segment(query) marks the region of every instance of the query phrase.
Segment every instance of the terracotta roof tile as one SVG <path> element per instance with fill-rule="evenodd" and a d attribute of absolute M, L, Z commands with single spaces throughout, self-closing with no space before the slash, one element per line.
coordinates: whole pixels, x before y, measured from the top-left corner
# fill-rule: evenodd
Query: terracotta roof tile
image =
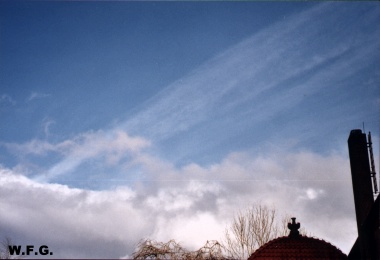
<path fill-rule="evenodd" d="M 253 253 L 249 258 L 249 260 L 260 259 L 292 259 L 296 260 L 307 259 L 347 259 L 347 256 L 341 251 L 337 248 L 331 244 L 323 240 L 318 239 L 300 235 L 295 237 L 287 236 L 289 237 L 281 237 L 268 242 Z"/>

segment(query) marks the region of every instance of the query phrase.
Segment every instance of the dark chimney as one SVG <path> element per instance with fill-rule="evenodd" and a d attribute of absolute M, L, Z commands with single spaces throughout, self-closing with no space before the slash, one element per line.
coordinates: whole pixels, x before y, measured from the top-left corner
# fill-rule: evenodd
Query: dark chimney
<path fill-rule="evenodd" d="M 364 226 L 364 224 L 374 203 L 374 201 L 371 178 L 371 174 L 369 162 L 368 150 L 366 134 L 361 131 L 356 129 L 357 130 L 352 130 L 348 139 L 348 144 L 352 179 L 353 191 L 358 233 L 358 239 L 361 255 L 360 259 L 373 259 L 369 256 L 371 255 L 372 247 L 370 242 L 371 238 L 370 238 L 372 231 L 370 233 Z"/>
<path fill-rule="evenodd" d="M 358 231 L 363 223 L 369 212 L 374 202 L 371 178 L 366 134 L 359 130 L 352 130 L 349 137 L 348 142 L 349 153 L 352 179 L 356 216 L 358 227 Z"/>

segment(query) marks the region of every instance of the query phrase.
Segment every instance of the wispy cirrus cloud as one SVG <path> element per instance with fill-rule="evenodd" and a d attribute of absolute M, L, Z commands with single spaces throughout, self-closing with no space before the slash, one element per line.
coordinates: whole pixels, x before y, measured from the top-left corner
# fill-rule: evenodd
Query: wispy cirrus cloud
<path fill-rule="evenodd" d="M 51 94 L 43 93 L 36 92 L 32 92 L 28 97 L 26 100 L 28 102 L 32 101 L 33 100 L 47 98 L 51 96 Z"/>
<path fill-rule="evenodd" d="M 230 122 L 240 124 L 248 119 L 251 124 L 257 123 L 296 107 L 303 101 L 316 99 L 320 92 L 329 91 L 332 86 L 336 89 L 351 87 L 350 75 L 360 73 L 365 63 L 374 62 L 374 55 L 379 46 L 379 28 L 375 31 L 368 31 L 363 23 L 352 22 L 348 25 L 338 23 L 345 17 L 350 15 L 345 6 L 339 6 L 329 3 L 324 3 L 286 20 L 270 26 L 229 49 L 208 61 L 188 75 L 176 81 L 146 103 L 137 114 L 128 119 L 124 126 L 127 131 L 139 134 L 157 140 L 167 139 L 179 133 L 185 132 L 200 124 L 209 125 L 216 121 L 209 118 L 223 119 L 230 117 Z M 372 22 L 378 19 L 380 11 L 377 7 L 370 10 L 362 10 Z M 325 104 L 331 109 L 335 109 L 332 104 Z"/>
<path fill-rule="evenodd" d="M 82 163 L 90 159 L 105 157 L 105 163 L 111 164 L 115 164 L 122 158 L 128 155 L 138 153 L 140 150 L 145 148 L 150 145 L 150 142 L 140 137 L 131 137 L 126 132 L 119 130 L 113 130 L 115 131 L 106 132 L 100 131 L 93 133 L 87 133 L 79 136 L 71 140 L 67 140 L 64 142 L 57 145 L 57 149 L 63 146 L 69 148 L 65 150 L 65 155 L 64 159 L 49 169 L 48 172 L 37 177 L 37 179 L 47 180 L 72 171 Z"/>
<path fill-rule="evenodd" d="M 295 114 L 291 124 L 281 125 L 281 135 L 286 137 L 286 131 L 292 132 L 296 129 L 302 129 L 297 134 L 298 139 L 308 139 L 312 133 L 306 129 L 314 126 L 316 130 L 320 124 L 310 114 L 311 109 L 306 105 L 297 106 L 302 103 L 321 102 L 319 114 L 330 115 L 333 110 L 336 117 L 326 117 L 324 122 L 331 128 L 341 123 L 350 111 L 346 105 L 336 102 L 331 102 L 337 89 L 352 87 L 349 75 L 359 73 L 365 63 L 373 60 L 374 52 L 379 46 L 379 34 L 369 30 L 362 31 L 363 24 L 353 22 L 350 26 L 339 24 L 331 29 L 329 25 L 334 24 L 344 17 L 350 15 L 340 6 L 328 3 L 319 5 L 302 13 L 268 27 L 234 46 L 208 61 L 188 75 L 176 81 L 146 103 L 132 116 L 114 129 L 79 135 L 71 139 L 55 144 L 45 141 L 33 140 L 24 144 L 8 144 L 7 147 L 25 154 L 45 154 L 50 151 L 64 154 L 63 159 L 51 167 L 47 175 L 56 176 L 69 172 L 87 160 L 107 153 L 106 162 L 117 162 L 127 150 L 122 149 L 113 140 L 125 139 L 117 134 L 121 128 L 126 133 L 148 139 L 155 143 L 172 138 L 174 136 L 185 133 L 176 145 L 181 147 L 183 140 L 191 139 L 189 143 L 201 143 L 201 145 L 189 145 L 184 149 L 178 149 L 179 153 L 197 153 L 213 142 L 225 142 L 239 133 L 238 129 L 251 129 L 270 119 L 274 125 L 283 112 Z M 380 11 L 376 8 L 369 10 L 363 10 L 371 21 L 376 20 Z M 277 129 L 267 127 L 264 136 L 275 138 Z M 328 98 L 312 99 L 330 91 Z M 48 135 L 50 122 L 46 122 L 45 131 Z M 31 98 L 37 98 L 40 94 L 32 92 Z M 198 131 L 193 139 L 191 130 Z M 195 130 L 195 126 L 202 126 Z M 255 142 L 262 141 L 262 137 Z"/>
<path fill-rule="evenodd" d="M 62 146 L 60 145 L 54 145 L 46 141 L 44 141 L 35 139 L 30 141 L 26 143 L 21 144 L 15 143 L 2 143 L 3 147 L 4 146 L 10 151 L 15 154 L 21 154 L 25 155 L 30 154 L 41 155 L 45 155 L 49 152 L 55 152 L 59 150 L 59 146 Z"/>
<path fill-rule="evenodd" d="M 88 132 L 63 141 L 58 143 L 51 143 L 47 141 L 35 139 L 23 144 L 11 143 L 6 143 L 2 145 L 14 153 L 20 155 L 33 155 L 44 156 L 50 153 L 60 154 L 63 158 L 56 163 L 46 172 L 36 177 L 37 179 L 46 181 L 63 174 L 71 172 L 77 167 L 88 160 L 98 158 L 108 164 L 114 164 L 118 163 L 120 159 L 126 156 L 135 154 L 150 145 L 149 141 L 140 137 L 131 137 L 125 132 L 119 129 L 107 131 Z"/>
<path fill-rule="evenodd" d="M 10 95 L 6 94 L 1 94 L 0 97 L 0 104 L 4 104 L 7 103 L 13 105 L 17 104 L 16 103 L 16 102 Z"/>
<path fill-rule="evenodd" d="M 50 130 L 51 126 L 55 124 L 55 121 L 46 117 L 47 118 L 44 118 L 42 123 L 43 131 L 45 135 L 46 139 L 47 138 L 49 137 L 51 133 Z"/>

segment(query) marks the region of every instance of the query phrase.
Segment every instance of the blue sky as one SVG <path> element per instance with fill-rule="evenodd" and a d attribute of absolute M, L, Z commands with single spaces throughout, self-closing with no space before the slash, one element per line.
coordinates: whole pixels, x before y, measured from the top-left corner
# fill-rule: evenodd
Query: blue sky
<path fill-rule="evenodd" d="M 80 250 L 53 232 L 31 240 L 36 230 L 27 227 L 21 232 L 20 223 L 4 216 L 0 225 L 7 235 L 26 243 L 47 242 L 60 248 L 58 257 L 119 257 L 131 254 L 137 238 L 150 237 L 162 240 L 174 238 L 193 248 L 200 246 L 195 241 L 217 239 L 233 211 L 259 201 L 303 218 L 303 223 L 318 236 L 332 242 L 347 253 L 356 237 L 346 140 L 351 129 L 361 128 L 364 121 L 366 131 L 371 131 L 376 145 L 379 139 L 380 75 L 379 31 L 380 11 L 379 3 L 256 2 L 20 2 L 0 1 L 0 146 L 1 186 L 13 188 L 9 200 L 1 199 L 2 206 L 13 212 L 25 213 L 24 199 L 35 194 L 29 205 L 37 204 L 31 223 L 37 227 L 48 219 L 50 224 L 48 230 L 65 230 L 63 223 L 68 223 L 87 235 L 93 225 L 116 223 L 108 227 L 109 234 L 91 234 L 95 241 L 84 241 L 79 235 L 75 240 L 86 250 Z M 122 235 L 122 215 L 127 212 L 140 220 L 133 227 L 133 235 Z M 320 217 L 337 224 L 337 233 L 321 228 L 316 220 L 311 220 L 319 207 Z M 103 204 L 110 206 L 113 217 L 106 214 L 94 217 L 96 208 Z M 69 220 L 70 216 L 57 216 L 56 211 L 75 211 L 79 221 Z M 95 248 L 107 242 L 113 245 L 111 249 L 96 253 Z M 196 232 L 193 226 L 184 231 L 184 223 L 210 227 Z M 294 207 L 287 208 L 287 200 L 297 198 Z M 163 228 L 168 221 L 174 223 L 172 229 Z M 74 199 L 77 203 L 57 203 Z M 44 200 L 54 189 L 52 199 Z M 354 227 L 342 228 L 343 223 Z M 50 212 L 43 216 L 36 212 Z M 62 237 L 75 237 L 72 233 Z M 127 223 L 137 222 L 128 218 Z M 79 205 L 87 205 L 86 211 Z"/>

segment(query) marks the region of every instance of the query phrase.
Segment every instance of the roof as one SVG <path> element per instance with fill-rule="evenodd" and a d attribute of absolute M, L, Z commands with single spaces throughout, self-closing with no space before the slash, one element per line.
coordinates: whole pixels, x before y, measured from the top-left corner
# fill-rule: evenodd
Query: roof
<path fill-rule="evenodd" d="M 305 259 L 347 259 L 347 256 L 340 250 L 331 244 L 323 240 L 318 239 L 301 235 L 297 237 L 282 237 L 272 240 L 261 247 L 252 254 L 249 258 L 249 260 L 260 259 L 298 259 L 296 260 Z"/>
<path fill-rule="evenodd" d="M 347 259 L 347 256 L 340 250 L 326 241 L 315 238 L 300 235 L 298 229 L 300 228 L 300 224 L 295 222 L 295 218 L 292 218 L 292 223 L 287 224 L 290 231 L 289 236 L 280 237 L 270 241 L 262 246 L 251 255 L 247 260 L 264 259 L 290 259 L 294 260 L 311 259 Z"/>

